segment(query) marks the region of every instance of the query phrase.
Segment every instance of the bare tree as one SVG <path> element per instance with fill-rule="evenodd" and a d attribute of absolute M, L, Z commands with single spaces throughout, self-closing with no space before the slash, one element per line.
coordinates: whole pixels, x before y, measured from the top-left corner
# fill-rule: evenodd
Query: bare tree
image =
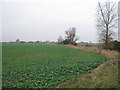
<path fill-rule="evenodd" d="M 76 35 L 76 28 L 74 27 L 70 28 L 68 29 L 70 30 L 65 31 L 66 37 L 66 39 L 70 45 L 71 44 L 77 43 L 75 42 L 79 39 Z"/>
<path fill-rule="evenodd" d="M 63 42 L 63 37 L 61 36 L 59 36 L 58 40 L 58 44 L 62 44 Z"/>
<path fill-rule="evenodd" d="M 113 40 L 113 37 L 115 33 L 114 34 L 114 30 L 117 26 L 117 9 L 116 5 L 117 7 L 116 3 L 111 2 L 107 1 L 108 2 L 102 3 L 98 2 L 97 15 L 97 27 L 99 36 L 99 40 L 103 42 L 105 46 L 106 49 L 110 48 L 109 47 L 109 42 Z"/>

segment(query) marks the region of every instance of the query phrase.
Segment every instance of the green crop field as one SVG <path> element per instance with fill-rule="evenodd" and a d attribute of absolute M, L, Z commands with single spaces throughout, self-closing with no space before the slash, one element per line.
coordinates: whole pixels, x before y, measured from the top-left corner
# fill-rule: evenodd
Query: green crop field
<path fill-rule="evenodd" d="M 91 70 L 107 60 L 106 57 L 93 53 L 75 49 L 63 46 L 53 45 L 32 44 L 31 44 L 3 44 L 2 49 L 2 54 L 3 74 L 3 87 L 10 88 L 16 87 L 19 88 L 19 87 L 26 88 L 48 88 L 55 87 L 66 80 L 70 80 L 76 77 L 81 75 L 83 73 L 87 73 L 91 71 Z"/>

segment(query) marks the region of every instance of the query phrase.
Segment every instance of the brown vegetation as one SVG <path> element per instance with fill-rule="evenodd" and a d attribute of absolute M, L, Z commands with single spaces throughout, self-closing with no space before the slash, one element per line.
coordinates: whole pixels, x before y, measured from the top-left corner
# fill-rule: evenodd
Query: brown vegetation
<path fill-rule="evenodd" d="M 107 50 L 103 49 L 99 46 L 95 45 L 97 46 L 94 45 L 93 47 L 92 45 L 88 47 L 89 46 L 82 45 L 78 46 L 70 45 L 65 45 L 72 48 L 74 48 L 79 49 L 91 52 L 97 53 L 105 56 L 109 58 L 109 59 L 116 58 L 117 58 L 119 54 L 118 51 L 112 50 Z"/>
<path fill-rule="evenodd" d="M 98 88 L 103 87 L 101 88 L 106 87 L 119 87 L 118 83 L 117 85 L 118 79 L 118 70 L 120 70 L 116 67 L 118 67 L 117 61 L 120 61 L 119 54 L 120 56 L 120 53 L 116 52 L 118 51 L 110 50 L 106 50 L 101 48 L 97 46 L 87 46 L 83 45 L 77 46 L 70 45 L 66 45 L 67 47 L 83 50 L 96 53 L 103 55 L 109 58 L 110 60 L 102 64 L 96 68 L 91 71 L 91 73 L 82 74 L 82 75 L 77 78 L 76 78 L 72 80 L 66 81 L 57 86 L 57 88 L 96 88 L 94 87 Z M 105 82 L 107 83 L 104 83 Z M 107 85 L 104 85 L 105 84 Z M 113 86 L 110 86 L 111 85 Z"/>

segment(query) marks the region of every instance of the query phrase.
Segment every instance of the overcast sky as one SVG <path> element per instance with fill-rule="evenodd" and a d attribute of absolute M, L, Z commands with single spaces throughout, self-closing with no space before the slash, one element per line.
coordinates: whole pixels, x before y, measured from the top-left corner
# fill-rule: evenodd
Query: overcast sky
<path fill-rule="evenodd" d="M 9 0 L 5 0 L 0 3 L 0 22 L 0 31 L 0 33 L 2 29 L 2 40 L 5 41 L 14 41 L 19 38 L 21 40 L 27 40 L 25 41 L 36 40 L 44 41 L 46 40 L 53 41 L 57 41 L 57 40 L 60 35 L 64 37 L 65 35 L 65 31 L 69 29 L 71 27 L 76 27 L 77 31 L 77 34 L 80 38 L 79 42 L 80 41 L 89 41 L 96 42 L 97 40 L 97 31 L 95 26 L 96 20 L 95 22 L 96 16 L 96 9 L 98 0 Z M 103 0 L 99 0 L 100 1 L 105 1 Z M 119 1 L 117 0 L 112 0 L 115 1 Z"/>

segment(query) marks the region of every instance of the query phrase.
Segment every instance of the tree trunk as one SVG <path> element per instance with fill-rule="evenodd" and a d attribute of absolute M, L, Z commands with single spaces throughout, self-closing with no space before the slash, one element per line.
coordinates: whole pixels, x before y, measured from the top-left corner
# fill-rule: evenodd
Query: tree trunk
<path fill-rule="evenodd" d="M 106 45 L 106 49 L 109 49 L 109 43 L 108 30 L 108 24 L 106 24 L 106 43 L 105 41 Z"/>

